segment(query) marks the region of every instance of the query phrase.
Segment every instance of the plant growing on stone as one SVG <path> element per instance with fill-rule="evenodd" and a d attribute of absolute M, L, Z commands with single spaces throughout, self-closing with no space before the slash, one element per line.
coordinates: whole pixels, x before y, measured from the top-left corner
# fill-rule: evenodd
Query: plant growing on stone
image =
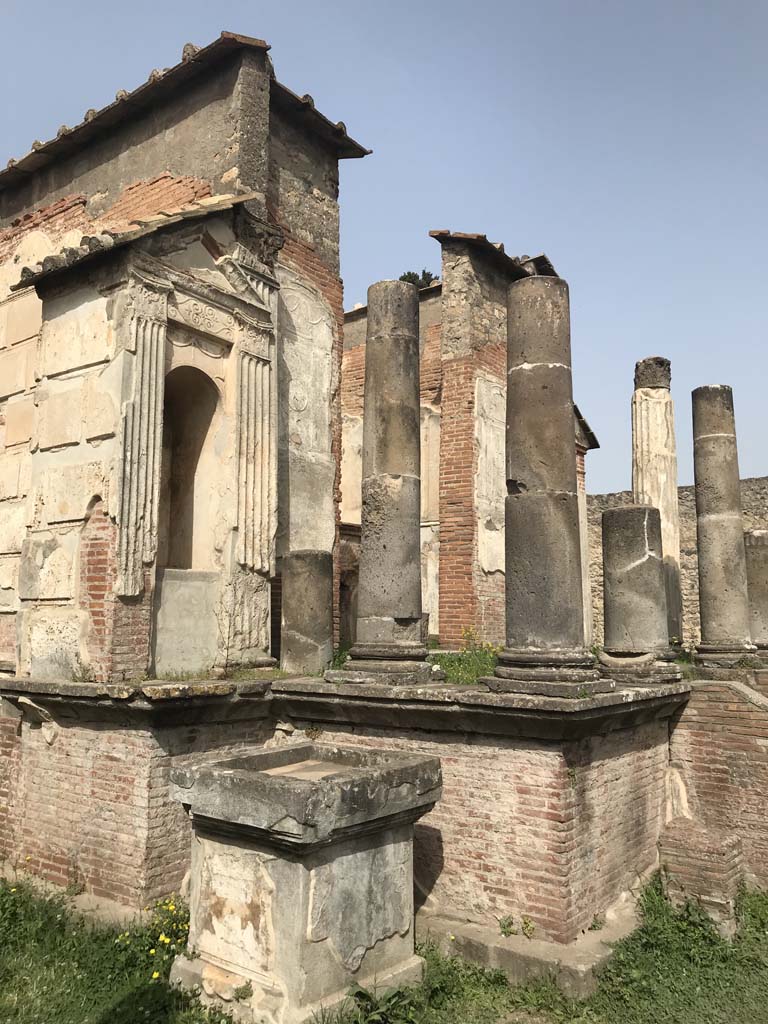
<path fill-rule="evenodd" d="M 521 919 L 521 930 L 523 935 L 528 939 L 532 939 L 535 932 L 535 927 L 534 923 L 530 917 L 524 915 Z"/>
<path fill-rule="evenodd" d="M 500 918 L 497 918 L 501 935 L 507 937 L 513 936 L 518 934 L 518 930 L 514 924 L 514 919 L 512 915 L 506 915 Z"/>

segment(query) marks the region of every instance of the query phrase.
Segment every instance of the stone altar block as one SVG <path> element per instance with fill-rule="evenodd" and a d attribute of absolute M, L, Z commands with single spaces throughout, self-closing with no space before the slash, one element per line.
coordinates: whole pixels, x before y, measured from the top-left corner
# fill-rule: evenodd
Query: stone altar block
<path fill-rule="evenodd" d="M 262 1024 L 295 1024 L 344 999 L 352 983 L 385 989 L 419 981 L 423 964 L 414 952 L 412 861 L 413 823 L 432 808 L 441 795 L 441 772 L 438 758 L 382 751 L 359 750 L 307 742 L 173 770 L 174 796 L 189 809 L 193 826 L 189 955 L 176 958 L 171 979 L 187 987 L 199 986 L 203 1002 L 224 1005 L 237 1019 Z"/>

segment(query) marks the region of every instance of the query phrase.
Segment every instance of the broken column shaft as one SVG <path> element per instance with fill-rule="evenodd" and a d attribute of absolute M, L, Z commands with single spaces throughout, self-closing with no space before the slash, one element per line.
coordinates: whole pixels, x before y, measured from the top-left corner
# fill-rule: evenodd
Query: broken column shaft
<path fill-rule="evenodd" d="M 573 441 L 573 412 L 568 285 L 561 277 L 533 276 L 510 283 L 507 299 L 508 312 L 506 442 L 505 557 L 506 644 L 492 679 L 486 682 L 495 689 L 558 696 L 575 696 L 612 688 L 610 681 L 600 679 L 593 657 L 584 644 L 582 572 L 579 527 L 576 464 Z"/>
<path fill-rule="evenodd" d="M 427 652 L 422 629 L 420 531 L 420 429 L 418 291 L 414 285 L 403 281 L 381 281 L 369 287 L 365 374 L 362 479 L 361 543 L 356 641 L 345 669 L 328 677 L 343 677 L 348 681 L 402 683 L 427 681 L 431 676 L 431 667 L 425 660 Z"/>
<path fill-rule="evenodd" d="M 632 486 L 634 503 L 655 507 L 659 509 L 669 636 L 676 643 L 682 642 L 682 596 L 680 580 L 680 535 L 678 497 L 678 475 L 673 403 L 670 390 L 671 372 L 669 359 L 655 356 L 640 361 L 636 364 L 632 405 Z"/>
<path fill-rule="evenodd" d="M 604 594 L 604 650 L 599 659 L 608 673 L 616 682 L 654 682 L 680 678 L 679 669 L 667 663 L 675 656 L 669 645 L 660 517 L 659 510 L 647 505 L 629 505 L 605 510 L 602 519 L 602 538 Z"/>
<path fill-rule="evenodd" d="M 697 657 L 701 664 L 733 665 L 743 656 L 755 651 L 750 636 L 750 620 L 737 448 L 732 392 L 731 388 L 723 385 L 699 387 L 693 391 L 694 472 L 697 520 L 699 595 L 701 627 L 701 642 L 697 649 Z"/>
<path fill-rule="evenodd" d="M 750 615 L 751 639 L 761 653 L 761 657 L 768 653 L 768 530 L 757 529 L 744 532 Z"/>

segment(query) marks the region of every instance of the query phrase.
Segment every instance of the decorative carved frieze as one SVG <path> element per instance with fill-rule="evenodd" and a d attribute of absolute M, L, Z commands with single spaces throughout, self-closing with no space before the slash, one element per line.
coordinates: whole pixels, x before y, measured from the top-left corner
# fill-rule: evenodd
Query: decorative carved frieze
<path fill-rule="evenodd" d="M 122 596 L 136 596 L 142 592 L 144 584 L 144 566 L 152 563 L 156 557 L 161 458 L 163 390 L 168 293 L 171 286 L 159 280 L 136 274 L 132 280 L 133 316 L 130 326 L 130 342 L 127 348 L 134 356 L 128 400 L 124 402 L 121 420 L 118 517 L 118 569 L 115 591 Z"/>
<path fill-rule="evenodd" d="M 192 295 L 186 295 L 177 289 L 173 294 L 168 306 L 168 317 L 193 328 L 201 332 L 224 340 L 232 345 L 236 328 L 236 322 L 232 312 L 216 306 Z"/>

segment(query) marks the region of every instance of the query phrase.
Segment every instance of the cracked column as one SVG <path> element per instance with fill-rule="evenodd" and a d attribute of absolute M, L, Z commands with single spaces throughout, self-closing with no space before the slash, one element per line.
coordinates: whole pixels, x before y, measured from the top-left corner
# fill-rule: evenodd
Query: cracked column
<path fill-rule="evenodd" d="M 744 537 L 750 613 L 751 639 L 756 646 L 761 657 L 768 657 L 768 530 L 754 529 L 745 532 Z"/>
<path fill-rule="evenodd" d="M 636 504 L 653 506 L 659 510 L 669 638 L 676 643 L 682 642 L 682 596 L 680 578 L 680 535 L 678 497 L 678 475 L 673 403 L 670 390 L 671 366 L 669 359 L 654 355 L 636 363 L 632 404 L 632 479 L 633 499 Z"/>
<path fill-rule="evenodd" d="M 484 681 L 494 690 L 572 697 L 613 689 L 612 681 L 600 678 L 593 655 L 584 647 L 582 570 L 578 507 L 576 462 L 573 441 L 573 412 L 568 285 L 561 277 L 533 276 L 510 283 L 507 295 L 507 357 L 505 559 L 506 642 L 493 677 Z"/>
<path fill-rule="evenodd" d="M 344 670 L 327 673 L 325 678 L 336 681 L 402 684 L 424 682 L 432 678 L 432 666 L 426 662 L 427 649 L 422 631 L 420 525 L 420 425 L 418 307 L 418 289 L 412 284 L 400 281 L 381 281 L 369 287 L 365 369 L 362 481 L 361 540 L 356 641 Z"/>
<path fill-rule="evenodd" d="M 694 471 L 697 520 L 699 596 L 701 627 L 701 641 L 697 648 L 697 660 L 701 665 L 731 666 L 756 649 L 751 642 L 749 604 L 732 390 L 723 384 L 697 388 L 693 392 Z"/>
<path fill-rule="evenodd" d="M 605 510 L 602 517 L 602 536 L 604 599 L 604 649 L 598 657 L 607 674 L 617 682 L 658 682 L 680 679 L 678 666 L 669 664 L 676 654 L 669 644 L 660 511 L 647 505 L 630 505 Z"/>

